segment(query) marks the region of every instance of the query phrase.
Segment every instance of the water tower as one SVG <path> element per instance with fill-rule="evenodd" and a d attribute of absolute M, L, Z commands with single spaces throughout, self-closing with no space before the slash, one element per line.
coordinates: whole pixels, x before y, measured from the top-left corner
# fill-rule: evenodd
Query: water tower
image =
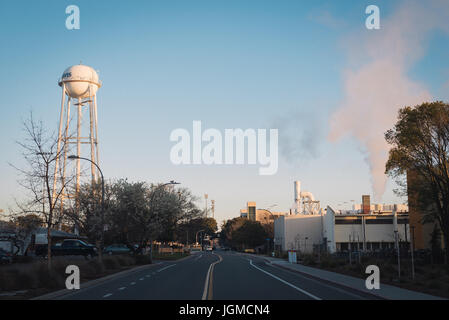
<path fill-rule="evenodd" d="M 75 156 L 87 158 L 99 165 L 98 148 L 97 109 L 97 101 L 96 96 L 97 90 L 102 86 L 97 73 L 93 68 L 80 64 L 69 67 L 65 70 L 58 83 L 62 90 L 62 95 L 57 146 L 57 154 L 62 156 L 55 159 L 55 167 L 53 191 L 53 199 L 56 199 L 56 186 L 60 183 L 65 186 L 66 173 L 69 165 L 67 158 L 70 152 L 69 147 L 72 144 L 76 147 Z M 76 159 L 75 194 L 69 194 L 65 187 L 60 197 L 62 209 L 64 206 L 64 201 L 69 198 L 77 199 L 80 188 L 80 184 L 81 166 L 80 159 Z M 98 177 L 98 173 L 95 165 L 91 163 L 90 174 L 91 172 L 92 182 L 96 182 Z M 58 163 L 61 159 L 62 163 Z"/>

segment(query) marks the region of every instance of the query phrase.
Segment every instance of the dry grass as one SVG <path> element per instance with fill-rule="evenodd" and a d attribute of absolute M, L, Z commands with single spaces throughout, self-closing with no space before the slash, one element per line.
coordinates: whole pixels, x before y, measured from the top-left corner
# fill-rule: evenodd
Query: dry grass
<path fill-rule="evenodd" d="M 401 278 L 399 282 L 398 273 L 397 262 L 395 258 L 389 259 L 371 258 L 363 257 L 360 264 L 353 261 L 350 266 L 348 259 L 322 255 L 319 262 L 317 255 L 302 255 L 302 264 L 344 274 L 360 278 L 367 278 L 365 271 L 368 265 L 376 265 L 380 268 L 381 283 L 397 286 L 407 289 L 426 293 L 442 297 L 449 298 L 449 266 L 442 264 L 426 264 L 419 263 L 415 268 L 415 279 L 412 281 L 411 261 L 407 259 L 401 259 Z"/>
<path fill-rule="evenodd" d="M 65 288 L 65 280 L 67 276 L 65 272 L 67 265 L 77 265 L 80 269 L 81 282 L 83 282 L 101 277 L 110 274 L 127 269 L 138 264 L 143 264 L 148 263 L 147 259 L 125 255 L 123 256 L 104 256 L 102 262 L 96 259 L 87 260 L 82 257 L 53 257 L 52 270 L 48 270 L 47 261 L 43 259 L 39 259 L 26 263 L 15 263 L 11 265 L 6 265 L 0 266 L 0 292 L 7 292 L 23 290 L 27 290 L 26 298 L 30 295 L 36 295 L 51 291 Z"/>

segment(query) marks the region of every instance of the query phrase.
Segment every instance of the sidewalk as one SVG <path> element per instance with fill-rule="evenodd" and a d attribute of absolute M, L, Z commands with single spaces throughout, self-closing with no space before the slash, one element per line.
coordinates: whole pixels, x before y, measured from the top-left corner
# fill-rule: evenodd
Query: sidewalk
<path fill-rule="evenodd" d="M 282 259 L 269 257 L 262 257 L 265 261 L 273 265 L 299 273 L 309 277 L 313 278 L 361 292 L 372 295 L 377 296 L 378 298 L 390 300 L 447 300 L 443 298 L 401 288 L 381 283 L 379 289 L 368 290 L 365 285 L 365 279 L 356 278 L 342 274 L 305 266 L 301 264 L 294 264 Z"/>

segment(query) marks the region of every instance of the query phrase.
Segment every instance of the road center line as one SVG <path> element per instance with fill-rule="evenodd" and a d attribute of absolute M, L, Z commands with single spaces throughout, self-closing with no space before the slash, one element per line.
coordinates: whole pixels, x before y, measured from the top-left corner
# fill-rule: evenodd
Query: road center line
<path fill-rule="evenodd" d="M 260 268 L 253 264 L 252 260 L 248 260 L 250 261 L 250 265 L 259 270 L 274 278 L 283 283 L 289 286 L 306 295 L 316 300 L 322 300 L 322 299 L 300 288 L 299 288 L 292 284 L 270 273 Z"/>
<path fill-rule="evenodd" d="M 160 269 L 155 272 L 160 272 L 167 269 L 176 265 L 177 264 L 174 264 L 170 265 L 166 267 Z"/>
<path fill-rule="evenodd" d="M 106 298 L 112 295 L 113 294 L 109 293 L 107 294 L 106 294 L 102 297 L 105 298 Z"/>
<path fill-rule="evenodd" d="M 117 290 L 123 291 L 122 290 L 126 289 L 126 287 L 122 287 Z"/>

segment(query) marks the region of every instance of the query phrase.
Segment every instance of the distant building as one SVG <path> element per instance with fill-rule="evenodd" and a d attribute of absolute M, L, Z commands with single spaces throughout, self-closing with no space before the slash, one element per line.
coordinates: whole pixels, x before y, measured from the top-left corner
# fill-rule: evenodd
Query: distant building
<path fill-rule="evenodd" d="M 280 216 L 282 216 L 286 214 L 287 213 L 281 212 L 273 212 L 267 209 L 257 209 L 256 206 L 256 202 L 247 202 L 247 208 L 245 209 L 241 209 L 240 212 L 240 217 L 245 218 L 247 218 L 252 221 L 256 221 L 262 223 L 262 224 L 271 223 Z"/>

